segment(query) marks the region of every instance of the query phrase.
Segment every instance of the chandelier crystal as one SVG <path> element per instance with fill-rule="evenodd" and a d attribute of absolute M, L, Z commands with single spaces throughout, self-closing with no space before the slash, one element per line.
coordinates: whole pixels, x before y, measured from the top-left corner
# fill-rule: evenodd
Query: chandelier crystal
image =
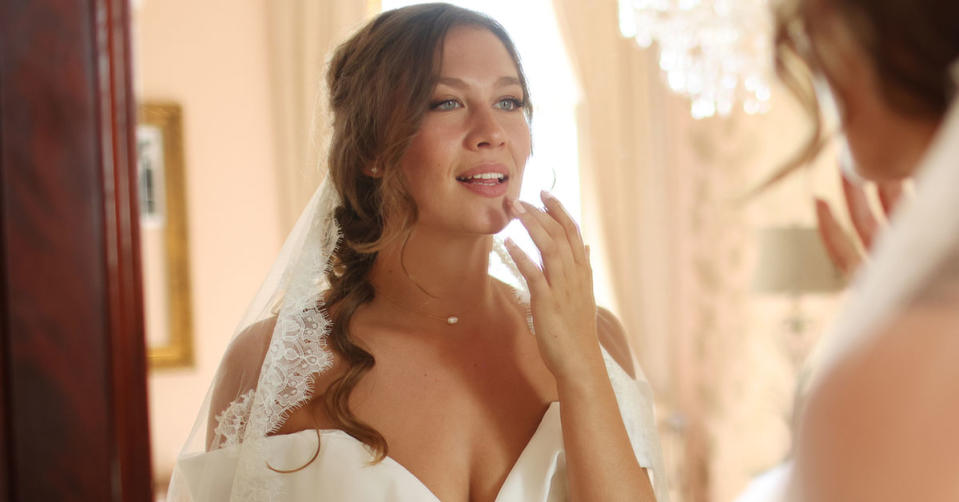
<path fill-rule="evenodd" d="M 697 119 L 729 115 L 738 102 L 747 114 L 764 113 L 770 109 L 772 61 L 772 14 L 767 0 L 619 0 L 620 31 L 624 36 L 634 38 L 639 46 L 647 49 L 655 42 L 659 49 L 659 65 L 671 90 L 691 98 L 691 116 Z"/>

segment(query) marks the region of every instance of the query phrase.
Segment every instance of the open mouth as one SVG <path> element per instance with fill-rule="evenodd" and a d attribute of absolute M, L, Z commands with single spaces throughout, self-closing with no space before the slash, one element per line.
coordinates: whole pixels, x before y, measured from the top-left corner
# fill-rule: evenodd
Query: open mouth
<path fill-rule="evenodd" d="M 456 180 L 463 183 L 485 185 L 492 186 L 504 183 L 510 179 L 508 175 L 500 173 L 479 173 L 474 175 L 468 176 L 457 177 Z"/>

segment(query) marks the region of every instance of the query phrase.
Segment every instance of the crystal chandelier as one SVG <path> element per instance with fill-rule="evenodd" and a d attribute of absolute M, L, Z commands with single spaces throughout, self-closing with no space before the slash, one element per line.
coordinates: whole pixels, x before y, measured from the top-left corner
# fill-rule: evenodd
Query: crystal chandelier
<path fill-rule="evenodd" d="M 771 94 L 770 83 L 772 55 L 771 49 L 772 15 L 767 0 L 619 0 L 620 29 L 624 36 L 634 38 L 641 47 L 648 48 L 656 41 L 659 49 L 659 64 L 671 89 L 690 98 L 692 116 L 697 119 L 728 115 L 738 103 L 742 103 L 743 110 L 750 115 L 768 112 Z"/>

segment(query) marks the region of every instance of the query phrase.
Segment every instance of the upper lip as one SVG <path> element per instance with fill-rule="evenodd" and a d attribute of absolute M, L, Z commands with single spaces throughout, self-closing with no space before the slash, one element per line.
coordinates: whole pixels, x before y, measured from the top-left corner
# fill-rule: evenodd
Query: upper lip
<path fill-rule="evenodd" d="M 497 163 L 484 163 L 463 172 L 457 174 L 455 178 L 468 178 L 479 174 L 488 173 L 494 173 L 503 175 L 507 177 L 509 176 L 509 170 L 505 165 Z"/>

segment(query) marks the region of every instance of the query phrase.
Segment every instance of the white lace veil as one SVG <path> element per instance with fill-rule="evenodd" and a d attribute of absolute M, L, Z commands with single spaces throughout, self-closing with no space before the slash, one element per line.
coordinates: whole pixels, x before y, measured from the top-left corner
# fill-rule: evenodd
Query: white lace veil
<path fill-rule="evenodd" d="M 271 500 L 269 475 L 263 443 L 268 434 L 276 430 L 292 410 L 311 398 L 311 379 L 331 366 L 331 356 L 325 341 L 329 325 L 320 296 L 328 285 L 325 274 L 330 258 L 339 238 L 339 231 L 332 212 L 341 200 L 331 182 L 324 181 L 308 203 L 283 246 L 276 261 L 241 322 L 226 352 L 175 469 L 168 493 L 168 500 L 219 500 L 213 493 L 202 493 L 204 483 L 190 477 L 223 476 L 220 463 L 210 463 L 211 467 L 182 469 L 182 462 L 202 461 L 203 452 L 224 449 L 235 459 L 231 500 Z"/>

